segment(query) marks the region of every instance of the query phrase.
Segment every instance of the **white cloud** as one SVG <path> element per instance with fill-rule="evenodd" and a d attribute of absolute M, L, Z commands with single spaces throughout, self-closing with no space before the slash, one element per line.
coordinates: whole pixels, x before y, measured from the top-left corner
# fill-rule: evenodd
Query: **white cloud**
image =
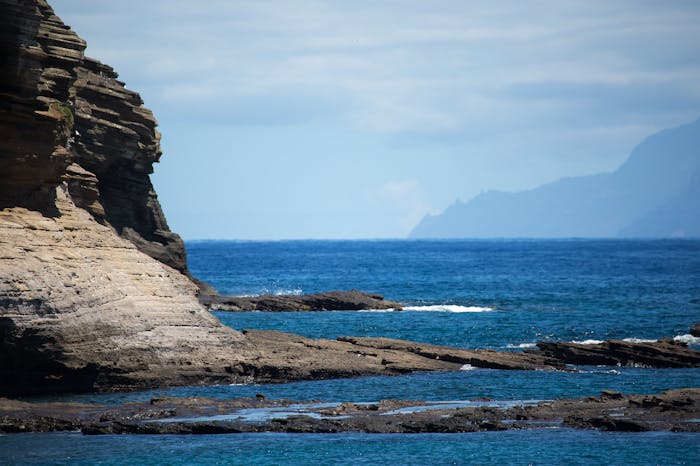
<path fill-rule="evenodd" d="M 126 2 L 118 8 L 100 4 L 54 0 L 58 10 L 74 14 L 77 29 L 88 25 L 87 36 L 100 34 L 99 56 L 139 82 L 159 88 L 161 98 L 186 105 L 194 100 L 216 104 L 220 99 L 318 92 L 345 103 L 336 107 L 335 119 L 372 132 L 458 132 L 472 127 L 476 121 L 497 131 L 514 124 L 503 101 L 512 85 L 562 83 L 636 85 L 647 83 L 683 90 L 697 103 L 700 46 L 700 5 L 663 3 L 552 1 L 527 6 L 519 2 L 446 2 L 426 4 L 419 2 L 328 2 L 304 0 L 277 2 L 228 1 L 218 0 L 202 4 L 183 1 Z M 539 114 L 543 127 L 559 119 L 558 112 Z M 573 89 L 571 95 L 556 96 L 563 106 L 577 98 Z M 676 61 L 661 68 L 654 63 L 670 56 Z M 520 101 L 514 105 L 537 105 Z"/>
<path fill-rule="evenodd" d="M 180 158 L 180 172 L 187 174 L 194 153 L 202 160 L 236 156 L 240 171 L 265 186 L 267 176 L 247 160 L 262 157 L 279 160 L 299 156 L 288 153 L 291 146 L 303 147 L 306 165 L 285 170 L 276 182 L 275 191 L 297 192 L 308 187 L 294 183 L 313 166 L 355 164 L 356 179 L 338 179 L 338 190 L 327 189 L 323 196 L 299 194 L 296 206 L 287 198 L 278 201 L 291 218 L 304 218 L 297 205 L 361 205 L 366 199 L 341 199 L 339 192 L 363 194 L 371 187 L 372 220 L 353 236 L 374 236 L 380 218 L 391 215 L 396 234 L 382 229 L 382 236 L 403 234 L 431 207 L 441 208 L 459 196 L 466 200 L 482 189 L 526 189 L 561 176 L 613 169 L 646 134 L 699 117 L 700 101 L 700 2 L 687 0 L 664 2 L 566 0 L 506 1 L 340 0 L 207 0 L 125 0 L 117 2 L 86 0 L 50 0 L 59 15 L 89 42 L 88 54 L 114 67 L 130 88 L 138 90 L 161 123 L 170 150 L 163 163 Z M 203 128 L 228 130 L 197 139 L 197 146 L 186 151 L 187 139 Z M 334 227 L 302 224 L 299 231 Z M 233 143 L 240 139 L 249 140 L 244 151 Z M 231 147 L 217 147 L 212 141 L 230 141 Z M 253 128 L 266 136 L 247 139 Z M 394 181 L 381 184 L 386 172 Z M 279 138 L 283 128 L 289 138 Z"/>

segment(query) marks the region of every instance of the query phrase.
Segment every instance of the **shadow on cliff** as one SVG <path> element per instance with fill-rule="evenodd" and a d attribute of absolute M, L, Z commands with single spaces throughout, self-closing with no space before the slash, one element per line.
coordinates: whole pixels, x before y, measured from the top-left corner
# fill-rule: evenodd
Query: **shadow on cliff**
<path fill-rule="evenodd" d="M 50 393 L 64 393 L 92 391 L 96 383 L 100 371 L 96 364 L 88 364 L 80 368 L 70 368 L 60 362 L 65 358 L 63 354 L 55 348 L 56 340 L 35 329 L 27 329 L 20 331 L 16 326 L 11 318 L 0 316 L 0 395 L 4 396 L 13 395 L 32 395 Z"/>

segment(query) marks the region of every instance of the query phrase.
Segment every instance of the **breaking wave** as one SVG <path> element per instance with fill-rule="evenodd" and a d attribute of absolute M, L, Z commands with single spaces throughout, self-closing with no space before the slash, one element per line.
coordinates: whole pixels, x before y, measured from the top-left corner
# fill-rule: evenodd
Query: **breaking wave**
<path fill-rule="evenodd" d="M 441 312 L 464 313 L 476 313 L 494 311 L 494 308 L 475 306 L 448 305 L 443 305 L 411 306 L 403 307 L 403 311 L 424 312 Z"/>
<path fill-rule="evenodd" d="M 678 335 L 673 338 L 676 342 L 677 341 L 692 345 L 700 345 L 700 337 L 696 337 L 690 334 L 685 334 L 681 335 Z"/>
<path fill-rule="evenodd" d="M 522 343 L 518 344 L 508 344 L 504 347 L 506 348 L 511 349 L 525 349 L 532 348 L 536 347 L 536 343 Z"/>

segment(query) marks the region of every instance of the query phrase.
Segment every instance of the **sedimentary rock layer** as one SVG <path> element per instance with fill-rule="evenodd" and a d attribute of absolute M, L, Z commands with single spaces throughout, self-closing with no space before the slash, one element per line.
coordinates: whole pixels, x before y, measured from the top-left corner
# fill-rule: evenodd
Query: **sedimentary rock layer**
<path fill-rule="evenodd" d="M 44 0 L 0 0 L 0 261 L 0 393 L 72 391 L 214 381 L 233 377 L 230 366 L 238 358 L 235 345 L 243 336 L 219 323 L 196 301 L 197 288 L 186 276 L 186 259 L 182 241 L 169 229 L 148 176 L 161 154 L 155 119 L 136 93 L 125 88 L 111 68 L 84 56 L 85 42 L 64 24 Z"/>
<path fill-rule="evenodd" d="M 0 155 L 0 207 L 25 207 L 55 216 L 54 198 L 56 185 L 66 184 L 75 204 L 89 212 L 97 221 L 109 225 L 147 254 L 180 271 L 186 271 L 185 251 L 181 239 L 169 230 L 149 177 L 161 154 L 156 120 L 136 93 L 126 88 L 111 67 L 84 56 L 86 43 L 58 18 L 44 0 L 1 0 L 0 8 L 0 48 L 2 59 L 0 71 L 0 140 L 2 144 Z"/>
<path fill-rule="evenodd" d="M 226 327 L 200 306 L 195 297 L 196 288 L 184 275 L 142 253 L 131 243 L 115 234 L 109 227 L 98 224 L 87 212 L 73 205 L 66 187 L 57 187 L 55 206 L 61 215 L 46 217 L 38 212 L 19 207 L 0 211 L 0 362 L 0 392 L 13 393 L 92 390 L 98 388 L 117 389 L 123 387 L 196 382 L 230 376 L 225 368 L 235 359 L 235 344 L 242 339 L 240 334 Z"/>

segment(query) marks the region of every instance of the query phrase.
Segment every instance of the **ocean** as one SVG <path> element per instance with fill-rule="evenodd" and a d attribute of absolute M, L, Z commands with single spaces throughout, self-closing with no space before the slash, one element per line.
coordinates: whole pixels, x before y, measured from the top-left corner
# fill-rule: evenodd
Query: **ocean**
<path fill-rule="evenodd" d="M 654 339 L 671 336 L 700 349 L 700 339 L 689 336 L 689 327 L 700 320 L 700 240 L 443 240 L 307 241 L 191 241 L 186 243 L 191 273 L 215 286 L 223 294 L 241 295 L 307 293 L 351 288 L 378 293 L 405 304 L 405 311 L 241 313 L 215 312 L 221 321 L 236 329 L 277 329 L 311 337 L 382 336 L 460 347 L 521 351 L 541 340 L 591 342 L 608 339 Z M 238 434 L 214 436 L 83 436 L 78 433 L 0 435 L 0 464 L 383 464 L 700 464 L 700 434 L 674 433 L 611 433 L 558 428 L 461 434 L 378 435 L 362 434 Z M 396 377 L 373 377 L 267 385 L 225 385 L 206 387 L 186 387 L 117 394 L 80 394 L 38 399 L 109 403 L 149 399 L 157 395 L 227 397 L 253 396 L 261 392 L 269 398 L 364 402 L 390 398 L 448 401 L 488 398 L 501 401 L 541 400 L 598 395 L 604 389 L 633 393 L 651 393 L 673 388 L 700 387 L 700 369 L 654 369 L 631 367 L 579 367 L 577 372 L 467 370 L 454 373 L 417 373 Z"/>

